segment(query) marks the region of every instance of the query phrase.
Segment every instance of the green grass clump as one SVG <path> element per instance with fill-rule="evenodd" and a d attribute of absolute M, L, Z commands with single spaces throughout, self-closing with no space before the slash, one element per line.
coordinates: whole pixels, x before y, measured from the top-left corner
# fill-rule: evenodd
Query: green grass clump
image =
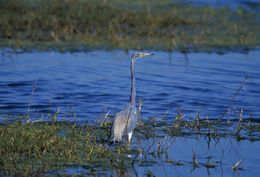
<path fill-rule="evenodd" d="M 259 46 L 260 37 L 260 28 L 258 19 L 258 14 L 242 10 L 232 11 L 227 8 L 213 9 L 207 6 L 199 7 L 185 6 L 181 4 L 168 1 L 136 1 L 122 2 L 118 0 L 107 1 L 101 0 L 94 1 L 88 0 L 25 0 L 12 0 L 8 1 L 0 1 L 0 12 L 1 16 L 0 25 L 0 30 L 1 46 L 8 46 L 14 48 L 46 50 L 53 49 L 67 50 L 98 49 L 113 49 L 117 48 L 126 49 L 148 49 L 171 50 L 178 50 L 185 52 L 192 50 L 202 50 L 243 48 L 247 48 Z"/>
<path fill-rule="evenodd" d="M 99 129 L 95 130 L 90 127 L 77 127 L 74 125 L 69 124 L 65 123 L 48 124 L 50 123 L 38 123 L 28 124 L 14 123 L 6 125 L 1 125 L 0 132 L 0 174 L 24 176 L 39 175 L 46 172 L 65 168 L 66 166 L 73 165 L 81 165 L 88 162 L 93 162 L 97 163 L 101 157 L 104 161 L 104 157 L 113 158 L 112 151 L 108 149 L 107 145 L 99 143 L 99 142 L 103 135 L 99 133 Z"/>

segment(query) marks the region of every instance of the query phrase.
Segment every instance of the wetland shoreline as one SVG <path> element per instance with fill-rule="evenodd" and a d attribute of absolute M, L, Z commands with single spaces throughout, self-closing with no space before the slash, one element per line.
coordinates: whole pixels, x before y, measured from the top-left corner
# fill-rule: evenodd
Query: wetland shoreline
<path fill-rule="evenodd" d="M 172 165 L 177 169 L 191 169 L 190 174 L 198 172 L 202 174 L 203 169 L 206 168 L 210 177 L 210 173 L 217 174 L 253 174 L 245 163 L 249 163 L 246 154 L 242 155 L 238 155 L 223 147 L 227 146 L 232 149 L 236 148 L 231 144 L 236 143 L 244 146 L 250 142 L 252 147 L 256 148 L 260 138 L 260 128 L 259 122 L 254 122 L 250 120 L 234 121 L 227 123 L 220 121 L 213 120 L 195 121 L 185 121 L 180 117 L 176 117 L 174 122 L 169 124 L 162 121 L 147 120 L 144 122 L 139 121 L 139 125 L 134 134 L 134 138 L 131 146 L 127 146 L 124 142 L 112 145 L 107 142 L 109 135 L 109 129 L 112 123 L 111 121 L 112 117 L 108 117 L 90 126 L 87 121 L 84 125 L 78 125 L 76 123 L 49 121 L 51 122 L 35 122 L 23 123 L 18 120 L 12 123 L 4 124 L 0 124 L 0 152 L 1 156 L 0 161 L 0 175 L 7 175 L 30 176 L 49 174 L 56 175 L 69 175 L 74 174 L 83 175 L 130 175 L 158 175 L 157 171 L 152 170 L 152 167 L 160 166 L 162 162 L 168 169 L 162 173 L 169 173 Z M 233 154 L 231 157 L 238 160 L 232 164 L 229 160 L 229 154 Z M 182 155 L 182 148 L 187 149 L 189 155 Z M 188 143 L 183 148 L 183 142 Z M 208 149 L 206 151 L 198 149 Z M 245 161 L 241 166 L 241 161 Z"/>
<path fill-rule="evenodd" d="M 174 72 L 168 72 L 168 65 L 173 67 L 169 56 L 169 63 L 165 62 L 166 54 L 162 55 L 144 67 L 161 69 L 139 75 L 148 80 L 143 80 L 145 86 L 138 88 L 146 88 L 151 81 L 158 81 L 153 86 L 157 92 L 144 91 L 145 104 L 152 100 L 156 104 L 160 112 L 152 112 L 152 117 L 146 116 L 154 107 L 147 108 L 145 116 L 140 118 L 139 125 L 134 133 L 131 146 L 127 146 L 124 142 L 111 145 L 107 142 L 113 117 L 103 112 L 98 120 L 87 111 L 100 112 L 100 107 L 106 104 L 121 104 L 121 97 L 125 92 L 110 95 L 106 92 L 117 93 L 119 82 L 126 80 L 124 67 L 128 69 L 128 60 L 120 60 L 117 64 L 113 63 L 114 57 L 123 55 L 127 59 L 127 54 L 94 54 L 86 56 L 81 53 L 75 58 L 71 55 L 54 57 L 46 54 L 35 55 L 2 61 L 3 66 L 1 71 L 2 113 L 0 125 L 0 175 L 8 176 L 81 175 L 104 176 L 157 176 L 171 174 L 178 176 L 255 176 L 259 174 L 258 159 L 260 136 L 260 128 L 259 117 L 252 118 L 251 110 L 257 110 L 258 83 L 257 62 L 250 63 L 251 59 L 238 55 L 218 58 L 206 55 L 194 56 L 189 61 L 178 53 L 205 52 L 225 53 L 226 51 L 247 52 L 251 50 L 259 50 L 260 42 L 260 29 L 258 13 L 239 9 L 233 10 L 224 7 L 215 9 L 208 6 L 196 6 L 166 1 L 135 1 L 123 2 L 119 0 L 106 1 L 102 0 L 93 1 L 89 0 L 2 0 L 0 4 L 0 45 L 4 59 L 4 53 L 12 50 L 16 52 L 38 51 L 52 51 L 71 52 L 97 50 L 143 50 L 178 51 L 175 59 Z M 252 77 L 248 90 L 250 97 L 241 96 L 234 113 L 230 115 L 230 121 L 213 119 L 208 119 L 198 113 L 195 118 L 190 116 L 184 117 L 186 107 L 192 105 L 188 111 L 196 113 L 197 107 L 219 99 L 218 109 L 211 109 L 214 113 L 224 109 L 222 102 L 229 101 L 230 91 L 218 92 L 227 87 L 231 90 L 238 87 L 234 80 L 249 73 Z M 164 106 L 172 105 L 172 102 L 185 105 L 183 114 L 180 109 L 176 114 L 156 119 L 155 114 L 162 113 Z M 41 84 L 30 110 L 32 97 L 25 115 L 27 105 L 25 100 L 30 96 L 31 82 L 39 79 Z M 60 111 L 60 106 L 77 103 L 75 113 Z M 208 99 L 198 99 L 206 90 Z M 195 100 L 193 104 L 180 102 L 184 100 Z M 207 79 L 215 73 L 220 78 Z M 230 61 L 223 65 L 215 61 Z M 164 102 L 156 97 L 165 96 Z M 92 124 L 88 124 L 88 119 L 96 121 Z M 191 78 L 194 74 L 203 78 Z M 169 84 L 168 80 L 180 81 Z M 233 87 L 229 84 L 231 80 L 235 83 Z M 190 86 L 191 80 L 197 87 Z M 149 101 L 150 94 L 156 95 Z M 182 81 L 185 74 L 187 83 Z M 159 70 L 167 71 L 160 75 Z M 93 76 L 94 80 L 85 80 Z M 218 85 L 209 89 L 209 85 Z M 95 56 L 97 63 L 92 62 Z M 244 113 L 242 105 L 246 105 Z M 76 121 L 76 113 L 80 121 Z M 203 68 L 201 63 L 207 63 Z M 238 70 L 228 70 L 235 67 Z M 164 77 L 168 81 L 161 81 Z M 183 96 L 176 99 L 176 95 Z M 45 116 L 50 119 L 44 121 Z M 166 87 L 157 87 L 162 84 Z M 190 76 L 187 71 L 192 71 Z M 109 83 L 103 82 L 109 79 Z M 214 104 L 209 108 L 215 108 Z M 128 82 L 122 84 L 127 86 Z"/>
<path fill-rule="evenodd" d="M 0 22 L 1 29 L 0 34 L 1 41 L 0 46 L 16 49 L 21 49 L 26 51 L 35 50 L 41 51 L 46 50 L 73 51 L 86 50 L 107 49 L 142 50 L 146 49 L 171 51 L 176 50 L 186 53 L 192 51 L 211 51 L 215 52 L 236 51 L 248 51 L 260 45 L 260 27 L 257 13 L 238 9 L 234 11 L 227 8 L 219 8 L 215 9 L 208 6 L 197 7 L 174 2 L 164 1 L 133 1 L 125 3 L 118 0 L 108 1 L 91 1 L 87 0 L 71 1 L 56 0 L 50 1 L 21 0 L 0 1 L 0 13 L 2 14 Z"/>

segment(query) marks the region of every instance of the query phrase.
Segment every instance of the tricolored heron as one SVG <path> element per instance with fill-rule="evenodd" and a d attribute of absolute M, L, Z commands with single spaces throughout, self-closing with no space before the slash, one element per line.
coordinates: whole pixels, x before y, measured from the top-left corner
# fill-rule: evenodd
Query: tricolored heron
<path fill-rule="evenodd" d="M 153 53 L 139 53 L 135 52 L 132 54 L 130 67 L 131 75 L 131 93 L 130 97 L 129 102 L 123 110 L 116 114 L 111 130 L 111 133 L 110 140 L 114 142 L 117 141 L 121 141 L 124 134 L 128 136 L 128 143 L 130 143 L 133 131 L 137 125 L 136 103 L 136 98 L 135 79 L 135 74 L 134 69 L 136 60 L 143 57 L 153 55 Z"/>

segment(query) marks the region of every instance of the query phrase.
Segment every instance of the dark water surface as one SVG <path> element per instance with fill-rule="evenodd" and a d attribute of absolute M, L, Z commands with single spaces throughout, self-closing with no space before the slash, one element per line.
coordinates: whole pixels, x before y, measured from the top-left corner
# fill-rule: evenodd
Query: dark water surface
<path fill-rule="evenodd" d="M 85 53 L 61 53 L 51 52 L 37 53 L 39 52 L 17 54 L 10 57 L 6 54 L 1 56 L 0 63 L 0 117 L 16 118 L 26 114 L 27 108 L 30 99 L 34 81 L 38 80 L 31 104 L 30 113 L 35 114 L 39 117 L 47 115 L 54 112 L 60 107 L 60 112 L 59 116 L 62 117 L 72 108 L 71 112 L 76 113 L 77 121 L 96 120 L 106 107 L 105 113 L 110 111 L 109 115 L 114 115 L 118 110 L 123 108 L 128 101 L 130 92 L 130 70 L 129 72 L 130 53 L 126 53 L 122 51 L 94 51 Z M 143 101 L 142 109 L 141 113 L 143 117 L 162 117 L 168 109 L 167 118 L 172 119 L 177 115 L 176 107 L 180 107 L 186 119 L 193 119 L 196 115 L 198 111 L 201 111 L 200 118 L 219 118 L 227 108 L 232 97 L 243 81 L 245 75 L 248 75 L 248 80 L 245 86 L 237 96 L 232 106 L 239 110 L 244 109 L 242 118 L 249 118 L 251 113 L 253 118 L 260 120 L 260 68 L 259 51 L 253 51 L 247 54 L 235 53 L 230 53 L 223 55 L 203 53 L 192 53 L 187 56 L 179 53 L 155 52 L 154 56 L 143 58 L 136 63 L 136 77 L 137 97 L 141 97 Z M 234 112 L 232 108 L 231 114 L 231 118 L 234 118 Z"/>

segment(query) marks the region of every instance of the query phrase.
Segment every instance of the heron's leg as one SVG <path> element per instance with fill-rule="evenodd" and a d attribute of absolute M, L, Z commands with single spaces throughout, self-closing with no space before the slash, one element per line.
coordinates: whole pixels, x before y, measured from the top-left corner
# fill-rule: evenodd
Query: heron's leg
<path fill-rule="evenodd" d="M 132 136 L 132 132 L 131 132 L 129 133 L 128 134 L 128 141 L 130 144 L 130 141 Z"/>

